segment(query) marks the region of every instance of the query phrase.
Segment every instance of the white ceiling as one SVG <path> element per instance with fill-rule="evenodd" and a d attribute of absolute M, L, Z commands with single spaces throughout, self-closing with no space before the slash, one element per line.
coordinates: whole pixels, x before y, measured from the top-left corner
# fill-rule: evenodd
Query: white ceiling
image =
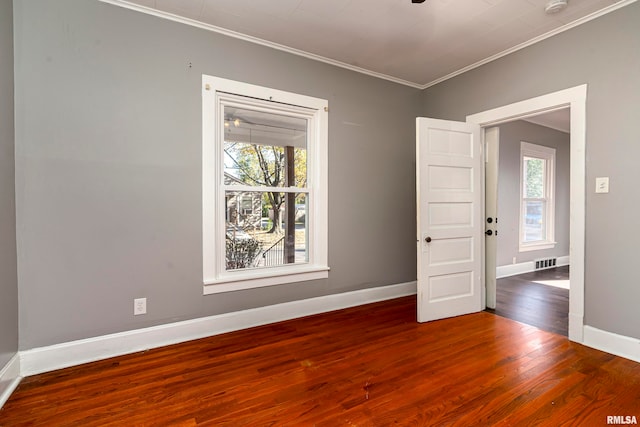
<path fill-rule="evenodd" d="M 102 0 L 107 2 L 195 25 L 335 64 L 415 87 L 424 88 L 515 50 L 631 3 L 637 0 L 569 0 L 569 6 L 558 14 L 546 15 L 544 9 L 547 0 L 427 0 L 421 4 L 413 4 L 409 0 Z"/>
<path fill-rule="evenodd" d="M 524 120 L 532 123 L 544 126 L 567 133 L 570 133 L 570 109 L 569 107 L 552 111 L 531 117 L 525 118 Z"/>

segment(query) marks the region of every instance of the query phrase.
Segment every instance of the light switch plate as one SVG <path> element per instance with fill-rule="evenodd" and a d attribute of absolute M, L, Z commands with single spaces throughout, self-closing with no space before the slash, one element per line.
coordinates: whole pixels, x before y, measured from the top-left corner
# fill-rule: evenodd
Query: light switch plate
<path fill-rule="evenodd" d="M 596 188 L 595 192 L 598 193 L 608 193 L 609 191 L 609 177 L 597 177 L 596 180 Z"/>

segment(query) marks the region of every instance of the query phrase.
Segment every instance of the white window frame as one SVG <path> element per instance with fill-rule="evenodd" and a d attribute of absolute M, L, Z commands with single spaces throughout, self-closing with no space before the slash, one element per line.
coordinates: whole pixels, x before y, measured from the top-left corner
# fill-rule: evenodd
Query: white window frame
<path fill-rule="evenodd" d="M 519 251 L 523 252 L 537 250 L 550 249 L 554 248 L 556 244 L 555 237 L 555 175 L 556 149 L 548 147 L 521 141 L 520 158 L 520 196 L 519 200 L 520 204 L 519 229 Z M 540 159 L 545 161 L 545 194 L 541 200 L 545 200 L 545 210 L 543 214 L 545 217 L 545 230 L 546 234 L 544 239 L 539 241 L 529 242 L 524 242 L 525 230 L 525 201 L 531 199 L 525 199 L 524 187 L 525 183 L 524 174 L 524 161 L 525 157 Z"/>
<path fill-rule="evenodd" d="M 328 274 L 328 153 L 328 102 L 322 99 L 210 76 L 202 75 L 202 116 L 203 136 L 202 151 L 203 273 L 204 295 L 327 278 Z M 238 102 L 239 98 L 245 105 L 263 108 L 269 104 L 269 111 L 284 113 L 306 118 L 309 124 L 307 151 L 307 185 L 304 190 L 308 195 L 308 262 L 273 267 L 242 270 L 225 270 L 225 196 L 222 147 L 224 142 L 224 103 L 229 102 Z"/>

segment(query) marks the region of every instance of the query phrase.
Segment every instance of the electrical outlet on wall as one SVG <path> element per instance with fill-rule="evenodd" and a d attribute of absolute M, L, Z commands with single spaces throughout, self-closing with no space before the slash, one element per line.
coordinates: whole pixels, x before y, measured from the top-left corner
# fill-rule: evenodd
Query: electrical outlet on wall
<path fill-rule="evenodd" d="M 147 310 L 147 303 L 146 298 L 136 298 L 138 299 L 134 299 L 134 315 L 139 315 L 146 314 Z"/>

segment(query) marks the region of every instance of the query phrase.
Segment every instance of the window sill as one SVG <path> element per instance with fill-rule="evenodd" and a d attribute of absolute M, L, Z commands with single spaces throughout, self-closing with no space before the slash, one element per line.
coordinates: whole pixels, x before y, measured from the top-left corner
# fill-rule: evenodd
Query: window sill
<path fill-rule="evenodd" d="M 538 243 L 534 243 L 525 245 L 520 245 L 519 248 L 519 252 L 524 252 L 540 250 L 551 249 L 555 248 L 557 242 L 536 242 Z"/>
<path fill-rule="evenodd" d="M 228 274 L 223 278 L 208 280 L 204 279 L 204 295 L 216 294 L 263 287 L 328 278 L 329 267 L 323 266 L 307 266 L 293 270 L 294 269 L 286 269 L 289 271 L 278 271 L 268 274 L 263 270 L 254 273 L 250 272 L 240 272 Z"/>

